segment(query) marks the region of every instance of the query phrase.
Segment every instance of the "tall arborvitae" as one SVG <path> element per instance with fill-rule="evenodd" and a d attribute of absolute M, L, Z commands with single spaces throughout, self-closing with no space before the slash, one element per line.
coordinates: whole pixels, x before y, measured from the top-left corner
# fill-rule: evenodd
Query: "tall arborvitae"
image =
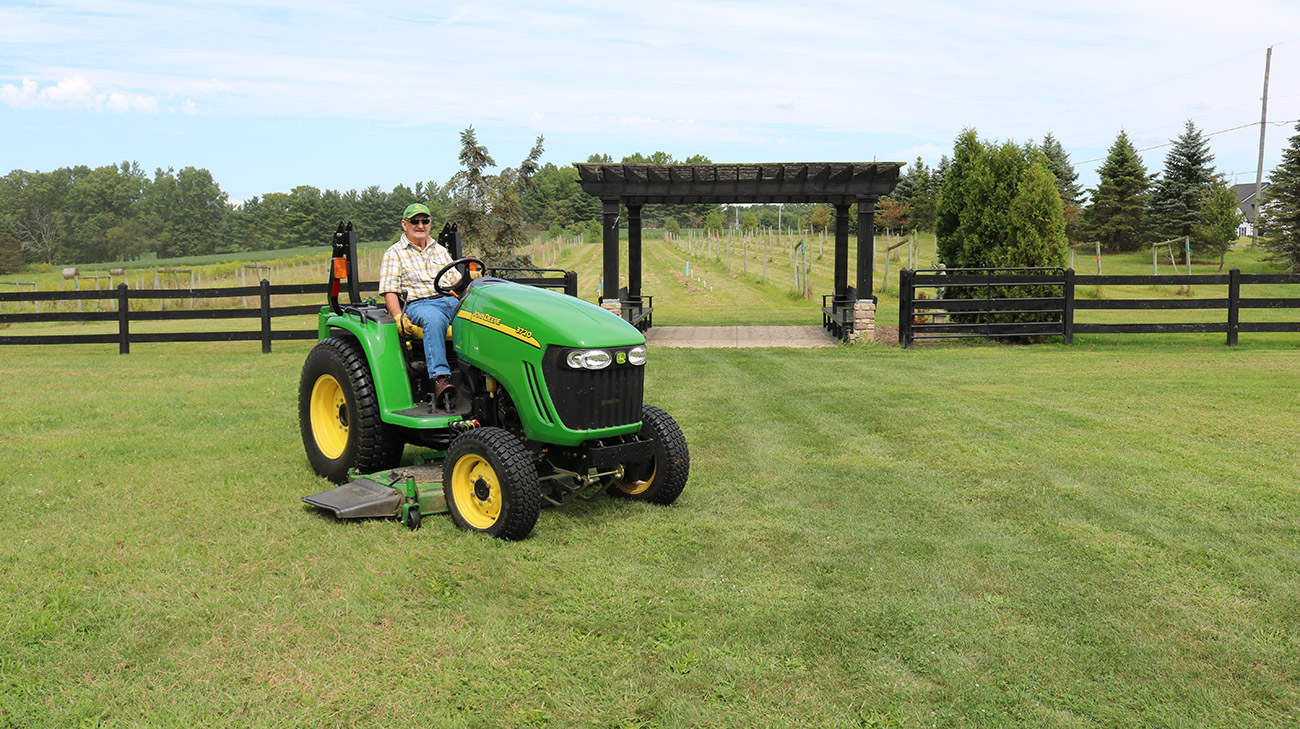
<path fill-rule="evenodd" d="M 1270 172 L 1268 187 L 1263 191 L 1261 209 L 1261 229 L 1265 239 L 1265 245 L 1293 272 L 1300 272 L 1300 123 L 1296 128 L 1297 134 L 1291 137 L 1288 147 L 1284 150 L 1280 164 Z"/>
<path fill-rule="evenodd" d="M 1189 119 L 1183 133 L 1174 142 L 1165 159 L 1164 169 L 1153 187 L 1148 209 L 1150 238 L 1156 242 L 1190 236 L 1193 252 L 1212 253 L 1212 249 L 1196 239 L 1195 234 L 1207 194 L 1211 191 L 1215 178 L 1213 159 L 1206 138 Z"/>
<path fill-rule="evenodd" d="M 1136 251 L 1144 242 L 1144 219 L 1150 182 L 1147 171 L 1126 133 L 1122 129 L 1109 149 L 1107 158 L 1098 171 L 1099 183 L 1096 189 L 1090 191 L 1092 203 L 1084 212 L 1082 225 L 1084 237 L 1099 241 L 1108 252 Z"/>

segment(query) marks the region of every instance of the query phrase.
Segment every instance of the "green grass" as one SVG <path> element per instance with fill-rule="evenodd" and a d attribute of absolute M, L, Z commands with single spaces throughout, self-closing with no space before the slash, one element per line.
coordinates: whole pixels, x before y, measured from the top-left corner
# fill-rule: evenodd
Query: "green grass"
<path fill-rule="evenodd" d="M 1237 350 L 1180 337 L 1152 345 L 928 347 L 909 352 L 870 345 L 813 351 L 656 350 L 648 368 L 648 399 L 676 415 L 693 449 L 691 480 L 676 506 L 661 508 L 604 499 L 543 513 L 531 540 L 511 545 L 457 531 L 442 517 L 413 534 L 394 522 L 339 523 L 317 515 L 298 500 L 326 486 L 311 474 L 297 433 L 295 388 L 308 343 L 284 343 L 264 357 L 255 344 L 139 345 L 126 357 L 97 346 L 8 347 L 0 361 L 8 446 L 0 457 L 0 621 L 0 726 L 931 727 L 1236 727 L 1296 725 L 1300 703 L 1300 453 L 1295 342 L 1245 341 Z"/>

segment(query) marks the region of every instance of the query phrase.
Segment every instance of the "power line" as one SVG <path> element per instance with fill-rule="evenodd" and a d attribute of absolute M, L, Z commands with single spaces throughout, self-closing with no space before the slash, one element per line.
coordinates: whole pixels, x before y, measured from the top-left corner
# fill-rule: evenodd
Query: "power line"
<path fill-rule="evenodd" d="M 1260 122 L 1252 122 L 1246 124 L 1201 135 L 1206 138 L 1246 128 L 1259 126 Z M 1135 150 L 1135 152 L 1139 153 L 1172 146 L 1178 141 L 1174 140 L 1169 142 L 1153 146 Z M 1267 123 L 1275 126 L 1281 126 L 1300 122 L 1300 118 L 1295 120 L 1273 122 L 1275 121 L 1271 121 Z M 1104 160 L 1108 157 L 1099 157 L 1079 163 L 1081 165 Z"/>

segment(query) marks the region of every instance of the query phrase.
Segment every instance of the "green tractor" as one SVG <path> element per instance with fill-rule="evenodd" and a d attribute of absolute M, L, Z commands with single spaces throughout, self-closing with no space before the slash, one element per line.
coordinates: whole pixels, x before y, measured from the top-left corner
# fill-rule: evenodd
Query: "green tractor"
<path fill-rule="evenodd" d="M 302 500 L 342 518 L 397 518 L 414 530 L 426 515 L 447 512 L 458 527 L 513 541 L 530 535 L 543 504 L 563 505 L 569 497 L 588 499 L 602 493 L 668 506 L 681 494 L 689 475 L 689 452 L 682 430 L 666 411 L 642 403 L 647 352 L 644 335 L 620 317 L 573 296 L 489 275 L 472 278 L 483 262 L 460 255 L 459 233 L 447 225 L 438 237 L 456 259 L 435 277 L 454 268 L 462 274 L 458 285 L 440 293 L 456 295 L 460 303 L 446 338 L 456 396 L 453 401 L 434 402 L 418 336 L 442 336 L 401 327 L 381 304 L 360 298 L 356 265 L 356 237 L 350 224 L 341 224 L 335 235 L 328 304 L 319 311 L 319 341 L 305 360 L 299 390 L 300 430 L 314 472 L 340 485 Z M 400 465 L 407 442 L 428 449 L 407 466 Z M 342 282 L 347 281 L 350 304 L 338 301 Z"/>

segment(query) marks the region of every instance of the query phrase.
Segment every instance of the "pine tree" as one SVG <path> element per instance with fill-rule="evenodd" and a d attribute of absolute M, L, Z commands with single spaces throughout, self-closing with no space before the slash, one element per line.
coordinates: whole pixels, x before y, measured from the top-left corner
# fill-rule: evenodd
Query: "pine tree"
<path fill-rule="evenodd" d="M 1048 168 L 1056 178 L 1055 183 L 1062 201 L 1067 206 L 1072 204 L 1076 207 L 1080 205 L 1082 192 L 1077 182 L 1078 175 L 1061 143 L 1049 132 L 1044 137 L 1040 149 L 1046 158 Z"/>
<path fill-rule="evenodd" d="M 1109 253 L 1137 250 L 1144 241 L 1144 217 L 1149 186 L 1149 178 L 1146 169 L 1125 132 L 1121 130 L 1109 149 L 1107 159 L 1098 170 L 1099 186 L 1091 192 L 1092 204 L 1084 211 L 1082 228 L 1085 236 L 1100 242 Z"/>
<path fill-rule="evenodd" d="M 462 132 L 460 160 L 464 168 L 449 181 L 455 206 L 455 216 L 467 248 L 477 252 L 490 266 L 507 267 L 532 266 L 530 257 L 516 252 L 526 241 L 521 194 L 531 183 L 531 178 L 538 168 L 538 161 L 543 151 L 543 139 L 540 135 L 528 156 L 518 168 L 507 168 L 495 175 L 485 174 L 488 168 L 495 166 L 495 162 L 484 145 L 479 144 L 472 126 Z"/>
<path fill-rule="evenodd" d="M 1200 222 L 1202 207 L 1215 179 L 1213 156 L 1209 151 L 1208 142 L 1190 119 L 1183 133 L 1175 141 L 1165 159 L 1164 169 L 1155 184 L 1149 201 L 1150 231 L 1154 242 L 1191 236 L 1192 252 L 1211 253 L 1203 241 L 1195 240 L 1195 228 Z"/>
<path fill-rule="evenodd" d="M 11 233 L 0 230 L 0 274 L 14 273 L 22 271 L 25 265 L 19 239 Z"/>
<path fill-rule="evenodd" d="M 1078 175 L 1061 143 L 1050 132 L 1045 135 L 1039 148 L 1046 159 L 1047 167 L 1055 177 L 1055 184 L 1062 202 L 1067 236 L 1071 240 L 1077 240 L 1080 236 L 1080 224 L 1082 201 L 1082 191 L 1078 184 Z"/>
<path fill-rule="evenodd" d="M 1265 244 L 1291 272 L 1300 272 L 1300 123 L 1296 128 L 1297 134 L 1291 137 L 1288 147 L 1284 150 L 1280 164 L 1269 173 L 1269 186 L 1263 191 L 1261 209 L 1261 230 L 1266 237 Z"/>

